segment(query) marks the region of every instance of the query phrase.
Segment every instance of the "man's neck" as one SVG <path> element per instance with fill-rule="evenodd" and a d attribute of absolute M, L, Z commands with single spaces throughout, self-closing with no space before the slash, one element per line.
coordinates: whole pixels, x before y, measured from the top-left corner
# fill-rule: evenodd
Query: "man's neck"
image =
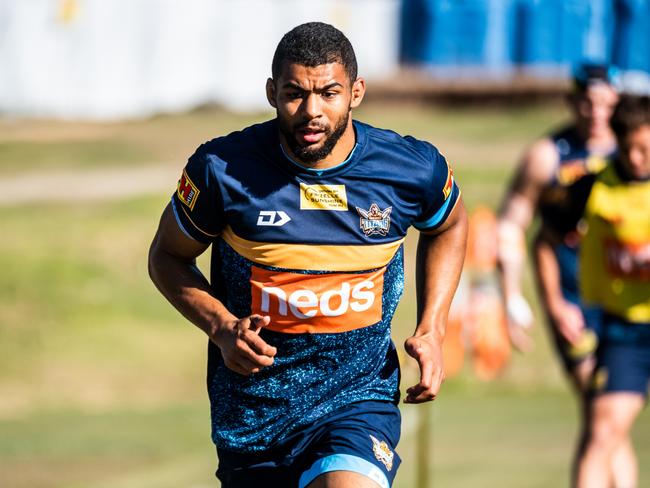
<path fill-rule="evenodd" d="M 604 130 L 594 133 L 590 133 L 589 128 L 583 128 L 577 127 L 579 136 L 582 138 L 587 149 L 591 152 L 601 155 L 606 155 L 614 151 L 616 147 L 616 140 L 615 136 L 611 130 Z"/>

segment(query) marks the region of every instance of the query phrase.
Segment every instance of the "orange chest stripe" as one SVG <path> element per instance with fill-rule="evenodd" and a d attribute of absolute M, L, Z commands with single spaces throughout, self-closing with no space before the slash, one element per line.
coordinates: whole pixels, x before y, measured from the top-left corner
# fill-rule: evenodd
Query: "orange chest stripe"
<path fill-rule="evenodd" d="M 382 299 L 385 268 L 368 273 L 304 274 L 271 271 L 253 266 L 251 275 L 252 313 L 271 316 L 271 323 L 267 328 L 274 331 L 289 333 L 334 333 L 348 331 L 372 325 L 380 321 L 382 317 Z"/>

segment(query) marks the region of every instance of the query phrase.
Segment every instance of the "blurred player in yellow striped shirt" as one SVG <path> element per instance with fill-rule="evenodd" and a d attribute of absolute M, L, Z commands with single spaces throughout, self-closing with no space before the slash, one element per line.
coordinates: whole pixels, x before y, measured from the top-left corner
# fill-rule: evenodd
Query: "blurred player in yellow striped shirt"
<path fill-rule="evenodd" d="M 594 488 L 611 486 L 614 454 L 621 445 L 630 442 L 630 431 L 647 398 L 650 375 L 650 98 L 626 96 L 622 99 L 612 118 L 611 124 L 619 143 L 619 155 L 604 171 L 594 178 L 585 210 L 586 234 L 582 241 L 580 255 L 580 283 L 582 298 L 586 304 L 599 307 L 603 313 L 602 331 L 597 352 L 597 365 L 592 379 L 593 397 L 591 403 L 592 413 L 583 451 L 580 456 L 577 477 L 577 487 Z M 633 458 L 627 461 L 625 480 L 618 478 L 616 486 L 638 487 L 637 461 Z"/>

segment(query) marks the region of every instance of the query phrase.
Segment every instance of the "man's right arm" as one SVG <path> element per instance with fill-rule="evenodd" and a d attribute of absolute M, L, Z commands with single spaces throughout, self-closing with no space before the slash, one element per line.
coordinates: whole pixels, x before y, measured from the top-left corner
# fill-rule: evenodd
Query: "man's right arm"
<path fill-rule="evenodd" d="M 582 337 L 585 328 L 585 324 L 582 311 L 580 307 L 566 300 L 562 292 L 560 277 L 560 266 L 554 250 L 556 238 L 543 231 L 537 237 L 534 244 L 534 258 L 542 303 L 552 320 L 552 325 L 556 327 L 558 331 L 570 344 L 577 345 Z"/>
<path fill-rule="evenodd" d="M 200 243 L 188 237 L 181 229 L 175 218 L 170 204 L 162 214 L 158 230 L 151 245 L 149 253 L 149 275 L 158 289 L 177 310 L 191 322 L 205 332 L 208 336 L 221 350 L 226 366 L 238 373 L 248 375 L 272 364 L 277 349 L 270 346 L 259 337 L 259 329 L 269 323 L 269 317 L 254 315 L 240 319 L 235 316 L 214 296 L 207 280 L 196 265 L 196 258 L 206 250 L 208 245 Z"/>
<path fill-rule="evenodd" d="M 500 209 L 498 224 L 498 266 L 512 340 L 515 346 L 525 350 L 530 346 L 528 338 L 521 332 L 521 328 L 532 326 L 533 316 L 530 307 L 523 297 L 521 286 L 526 256 L 525 234 L 533 219 L 538 205 L 541 192 L 551 179 L 557 163 L 558 154 L 550 139 L 543 139 L 533 144 L 524 155 Z"/>

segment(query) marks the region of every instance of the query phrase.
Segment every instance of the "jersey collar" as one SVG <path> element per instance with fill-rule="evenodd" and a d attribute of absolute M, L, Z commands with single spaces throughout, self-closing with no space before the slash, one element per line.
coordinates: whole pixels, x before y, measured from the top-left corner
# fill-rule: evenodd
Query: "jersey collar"
<path fill-rule="evenodd" d="M 277 138 L 277 118 L 275 121 L 277 154 L 279 162 L 293 173 L 311 179 L 325 178 L 341 174 L 349 170 L 359 159 L 365 148 L 366 132 L 364 125 L 353 120 L 353 126 L 355 133 L 355 144 L 352 150 L 345 160 L 338 164 L 332 167 L 324 169 L 317 169 L 307 168 L 292 159 L 286 152 Z"/>

